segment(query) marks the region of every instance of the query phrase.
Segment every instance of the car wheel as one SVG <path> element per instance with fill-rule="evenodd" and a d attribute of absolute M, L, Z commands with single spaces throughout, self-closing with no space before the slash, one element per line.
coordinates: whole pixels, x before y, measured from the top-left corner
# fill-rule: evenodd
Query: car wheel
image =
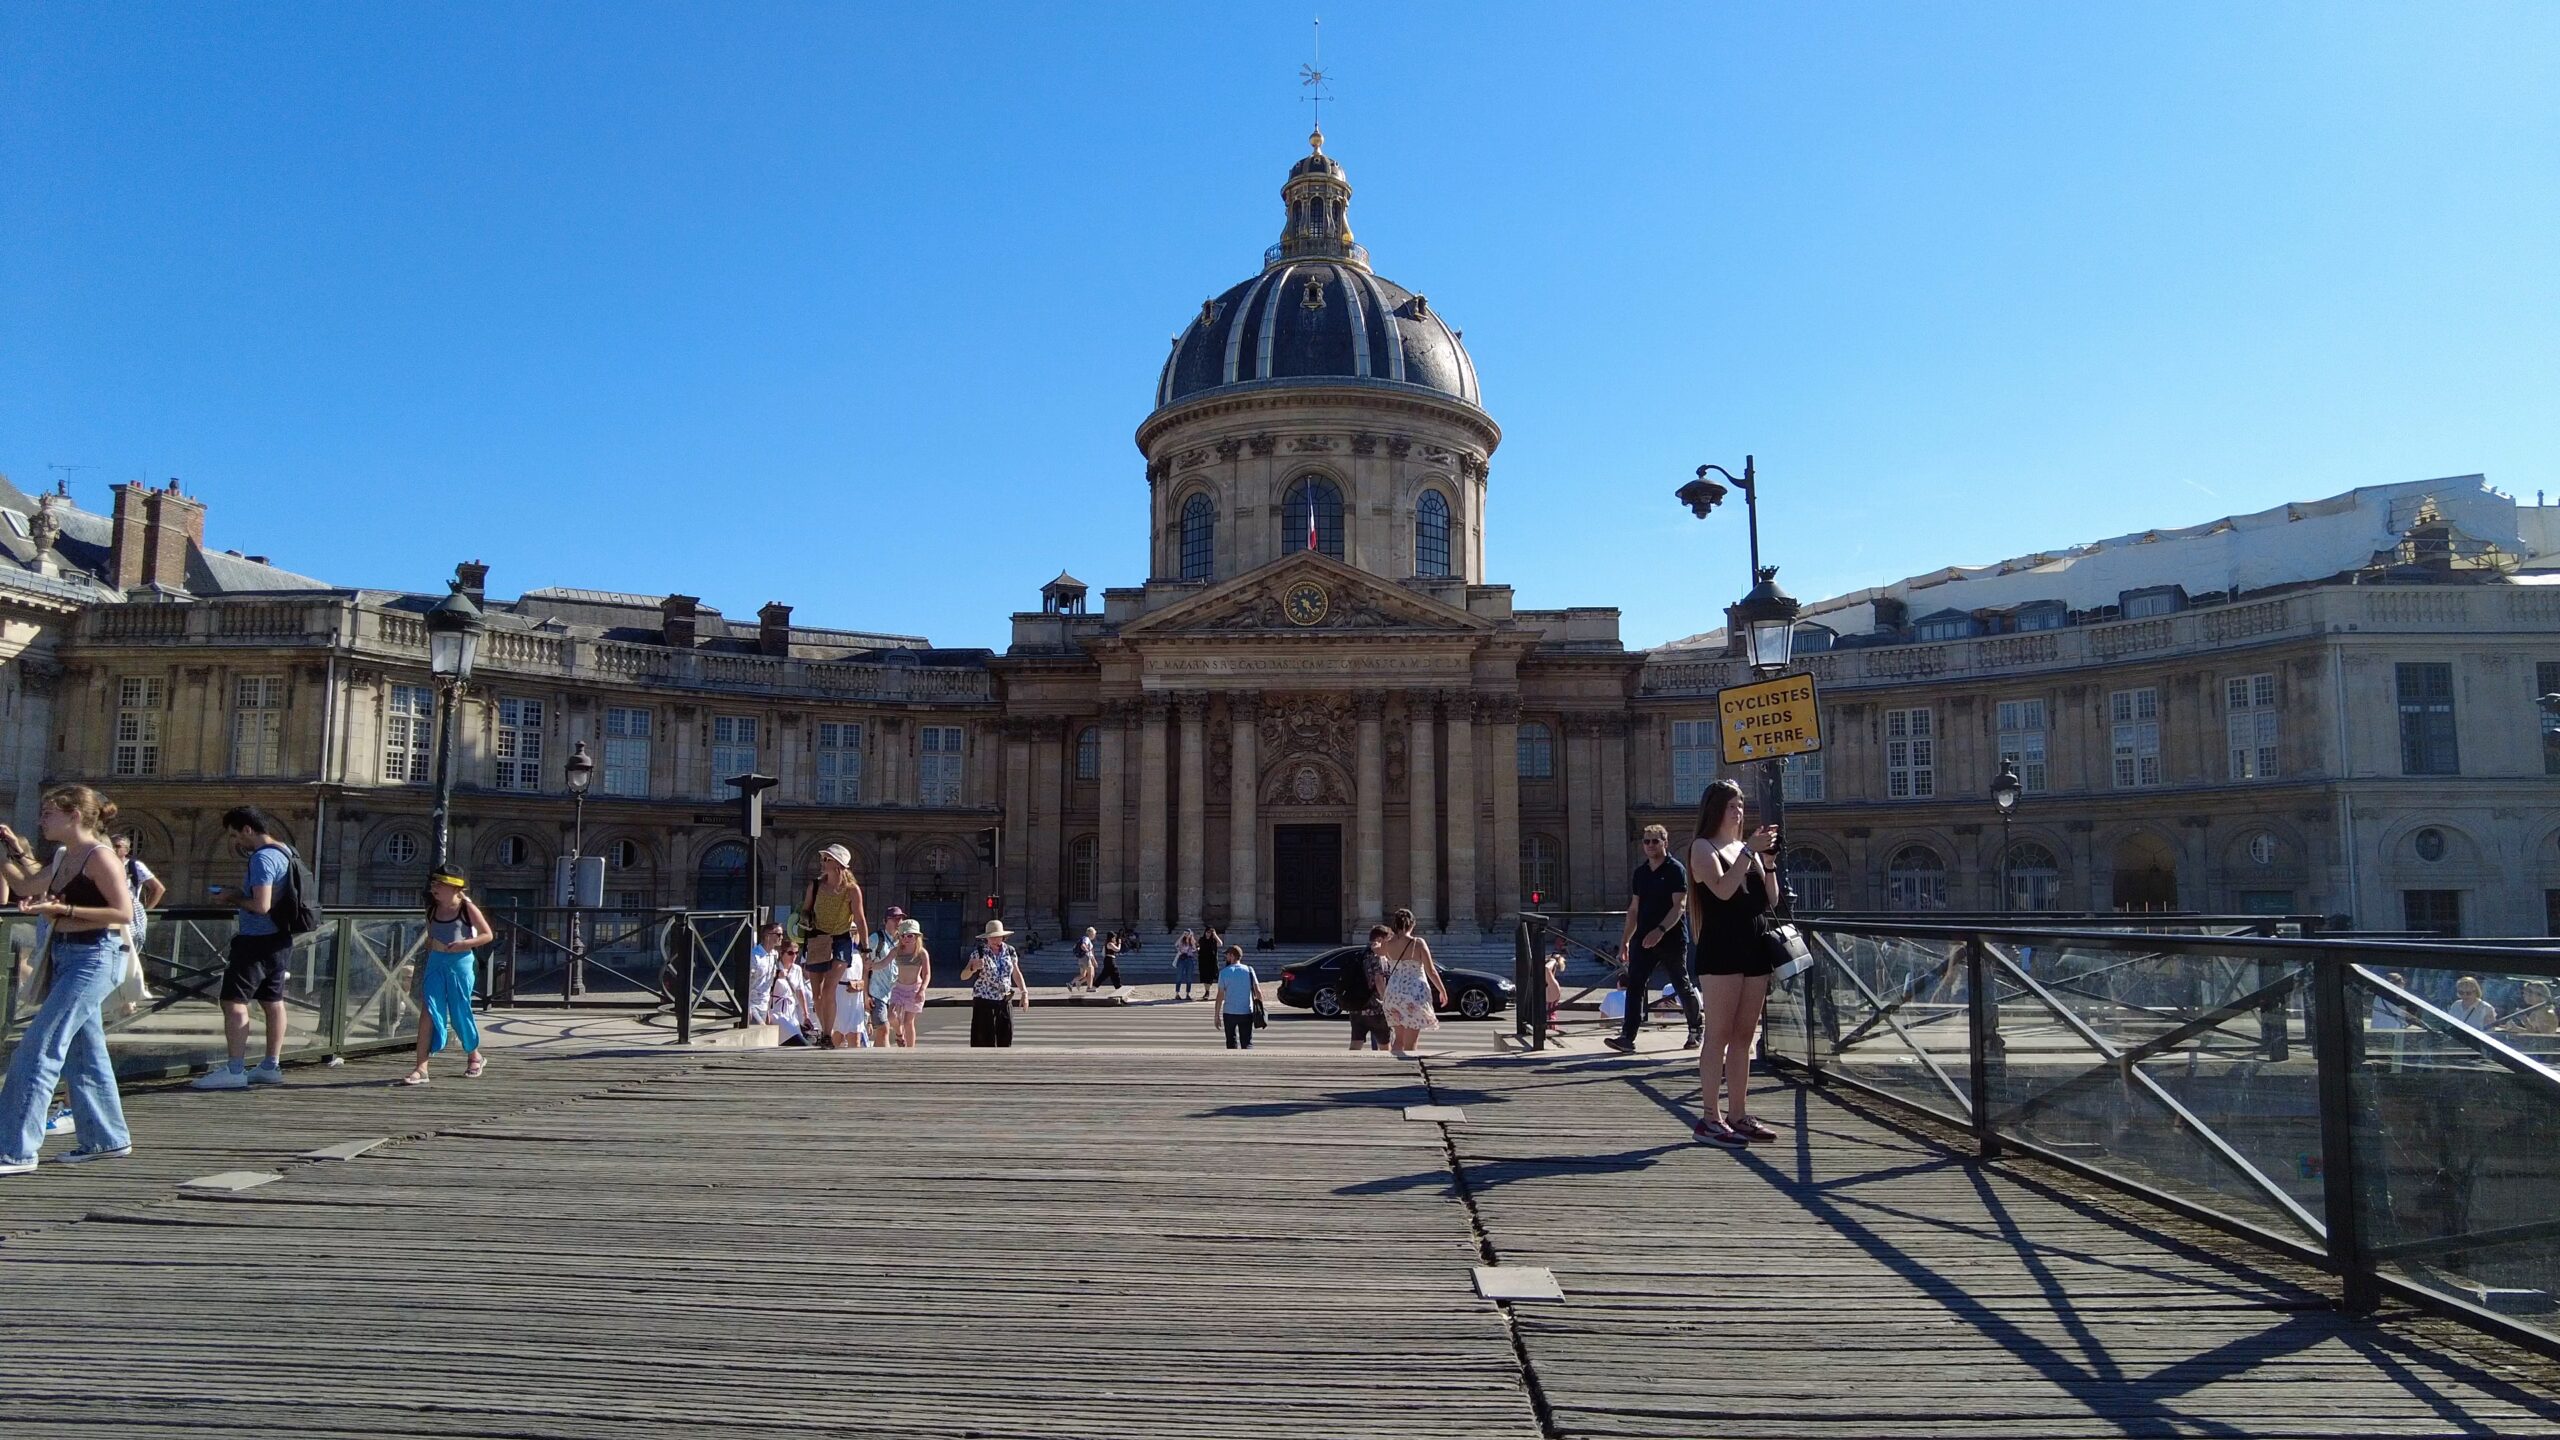
<path fill-rule="evenodd" d="M 1482 1020 L 1488 1018 L 1494 1009 L 1491 995 L 1482 988 L 1470 987 L 1459 992 L 1456 998 L 1456 1008 L 1463 1017 L 1472 1020 Z"/>
<path fill-rule="evenodd" d="M 1331 986 L 1321 986 L 1314 992 L 1309 1006 L 1315 1015 L 1325 1018 L 1338 1018 L 1343 1014 L 1337 990 Z"/>

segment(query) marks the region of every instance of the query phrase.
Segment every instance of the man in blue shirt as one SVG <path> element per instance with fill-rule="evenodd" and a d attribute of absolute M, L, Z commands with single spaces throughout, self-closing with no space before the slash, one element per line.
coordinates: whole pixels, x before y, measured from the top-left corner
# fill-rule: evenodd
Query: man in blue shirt
<path fill-rule="evenodd" d="M 216 892 L 216 902 L 236 907 L 238 914 L 220 994 L 229 1056 L 227 1065 L 195 1080 L 194 1089 L 237 1090 L 256 1084 L 281 1084 L 280 1060 L 286 1032 L 285 982 L 289 977 L 287 959 L 292 937 L 282 932 L 274 914 L 283 899 L 290 873 L 291 850 L 273 835 L 272 821 L 253 806 L 228 810 L 222 822 L 234 851 L 247 860 L 243 885 Z M 251 1001 L 258 1003 L 264 1013 L 265 1049 L 263 1062 L 253 1067 L 245 1064 Z"/>
<path fill-rule="evenodd" d="M 1255 1015 L 1263 1002 L 1257 975 L 1246 963 L 1240 946 L 1230 945 L 1225 949 L 1218 979 L 1221 997 L 1220 1012 L 1228 1049 L 1251 1049 L 1253 1040 Z"/>

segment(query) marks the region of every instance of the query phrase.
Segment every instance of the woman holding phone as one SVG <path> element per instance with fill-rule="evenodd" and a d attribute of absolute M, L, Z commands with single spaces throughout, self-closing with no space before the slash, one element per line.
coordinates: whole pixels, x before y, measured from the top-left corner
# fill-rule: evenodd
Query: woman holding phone
<path fill-rule="evenodd" d="M 1775 826 L 1765 824 L 1744 836 L 1745 806 L 1739 785 L 1721 778 L 1705 787 L 1689 856 L 1695 970 L 1699 984 L 1704 1042 L 1700 1051 L 1701 1115 L 1692 1128 L 1698 1138 L 1729 1147 L 1777 1139 L 1776 1133 L 1748 1114 L 1750 1052 L 1765 1003 L 1773 961 L 1765 944 L 1762 917 L 1777 904 L 1776 882 L 1767 862 L 1779 842 Z M 1719 1079 L 1724 1091 L 1725 1109 L 1718 1110 Z"/>

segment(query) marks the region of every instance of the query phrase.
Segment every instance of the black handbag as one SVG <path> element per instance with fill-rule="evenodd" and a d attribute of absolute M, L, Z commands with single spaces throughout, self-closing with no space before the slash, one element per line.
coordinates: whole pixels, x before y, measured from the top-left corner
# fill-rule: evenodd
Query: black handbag
<path fill-rule="evenodd" d="M 1809 945 L 1798 928 L 1791 922 L 1782 921 L 1766 925 L 1757 938 L 1764 960 L 1770 967 L 1773 982 L 1791 979 L 1812 964 L 1813 956 Z"/>
<path fill-rule="evenodd" d="M 1263 1002 L 1257 997 L 1254 1002 L 1252 1013 L 1252 1028 L 1258 1030 L 1267 1029 L 1267 1013 Z"/>

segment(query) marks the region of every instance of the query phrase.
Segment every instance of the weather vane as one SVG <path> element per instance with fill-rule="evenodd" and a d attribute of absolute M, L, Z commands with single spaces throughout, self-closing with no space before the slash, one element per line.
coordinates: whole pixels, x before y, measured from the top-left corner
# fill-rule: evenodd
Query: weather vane
<path fill-rule="evenodd" d="M 1321 66 L 1321 21 L 1319 17 L 1314 20 L 1314 58 L 1310 63 L 1302 64 L 1299 73 L 1302 85 L 1310 93 L 1302 98 L 1312 100 L 1314 107 L 1315 125 L 1311 143 L 1321 150 L 1321 104 L 1327 93 L 1328 74 Z"/>

